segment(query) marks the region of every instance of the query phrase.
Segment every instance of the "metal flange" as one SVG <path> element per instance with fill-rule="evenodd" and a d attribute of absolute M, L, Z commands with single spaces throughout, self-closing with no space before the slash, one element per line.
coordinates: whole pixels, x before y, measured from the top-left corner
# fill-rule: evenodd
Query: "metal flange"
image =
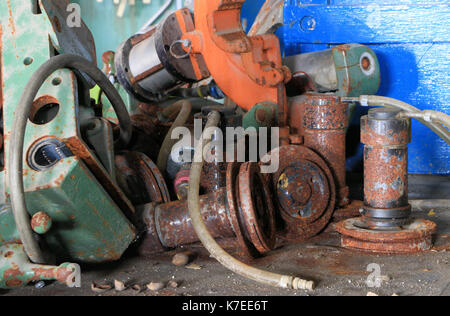
<path fill-rule="evenodd" d="M 310 238 L 321 232 L 329 222 L 333 214 L 336 201 L 336 190 L 334 179 L 331 171 L 325 161 L 317 154 L 309 148 L 302 146 L 292 146 L 283 146 L 273 150 L 270 154 L 273 159 L 278 156 L 280 164 L 279 171 L 272 175 L 273 192 L 275 193 L 276 201 L 282 221 L 282 230 L 278 233 L 280 238 L 292 241 L 302 241 Z"/>
<path fill-rule="evenodd" d="M 255 163 L 245 163 L 241 165 L 237 163 L 229 163 L 227 171 L 227 202 L 232 225 L 239 245 L 247 256 L 252 257 L 267 253 L 275 247 L 276 239 L 275 213 L 269 189 L 267 182 L 261 174 L 259 165 Z"/>
<path fill-rule="evenodd" d="M 337 224 L 337 230 L 342 236 L 341 242 L 343 247 L 350 249 L 369 252 L 387 254 L 398 254 L 415 253 L 430 250 L 432 247 L 432 235 L 437 231 L 437 225 L 431 221 L 420 219 L 414 220 L 408 225 L 400 227 L 385 229 L 374 229 L 366 228 L 366 225 L 362 219 L 358 218 L 344 221 Z"/>

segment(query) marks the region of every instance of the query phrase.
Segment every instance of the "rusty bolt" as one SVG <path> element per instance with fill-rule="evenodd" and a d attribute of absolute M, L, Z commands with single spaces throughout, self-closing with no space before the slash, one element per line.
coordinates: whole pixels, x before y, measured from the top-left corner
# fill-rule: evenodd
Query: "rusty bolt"
<path fill-rule="evenodd" d="M 35 214 L 34 214 L 31 220 L 31 226 L 34 232 L 41 235 L 47 233 L 51 228 L 52 224 L 52 220 L 50 216 L 47 213 L 43 212 L 39 212 Z"/>

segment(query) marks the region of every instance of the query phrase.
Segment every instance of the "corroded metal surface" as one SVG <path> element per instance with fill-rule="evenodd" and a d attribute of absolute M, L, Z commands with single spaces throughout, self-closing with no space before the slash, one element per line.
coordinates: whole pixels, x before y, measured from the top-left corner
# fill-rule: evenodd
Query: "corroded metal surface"
<path fill-rule="evenodd" d="M 372 109 L 367 116 L 362 118 L 362 130 L 361 135 L 362 141 L 365 145 L 364 162 L 364 190 L 365 200 L 363 208 L 362 217 L 358 219 L 349 219 L 338 224 L 337 229 L 342 235 L 342 246 L 351 249 L 364 250 L 377 253 L 413 253 L 429 250 L 432 246 L 432 236 L 437 227 L 434 222 L 423 220 L 411 220 L 411 207 L 408 202 L 408 144 L 411 139 L 411 123 L 409 119 L 396 118 L 399 111 L 391 109 Z"/>
<path fill-rule="evenodd" d="M 171 203 L 160 205 L 156 208 L 155 215 L 157 225 L 160 238 L 164 246 L 171 248 L 196 242 L 199 240 L 191 223 L 187 202 L 183 201 L 176 201 Z M 228 218 L 226 203 L 226 193 L 224 188 L 214 192 L 200 197 L 200 205 L 204 222 L 212 236 L 216 238 L 225 237 L 223 238 L 233 237 L 234 234 Z"/>
<path fill-rule="evenodd" d="M 52 225 L 52 220 L 50 216 L 47 213 L 43 212 L 39 212 L 35 214 L 34 214 L 32 218 L 31 219 L 31 226 L 34 232 L 38 233 L 39 234 L 44 234 L 50 230 Z"/>
<path fill-rule="evenodd" d="M 350 204 L 343 208 L 337 209 L 335 211 L 333 215 L 333 222 L 339 222 L 344 220 L 361 216 L 361 213 L 363 209 L 364 203 L 363 201 L 356 200 L 352 200 Z"/>
<path fill-rule="evenodd" d="M 435 232 L 437 228 L 436 224 L 430 221 L 424 220 L 417 220 L 408 225 L 401 228 L 389 231 L 377 230 L 372 230 L 358 227 L 359 223 L 359 219 L 352 219 L 342 222 L 337 225 L 337 229 L 342 235 L 341 243 L 343 247 L 362 251 L 367 251 L 377 253 L 393 254 L 414 253 L 430 250 L 433 244 L 432 240 L 432 236 Z"/>
<path fill-rule="evenodd" d="M 227 163 L 223 162 L 218 162 L 214 161 L 214 162 L 205 163 L 203 167 L 200 185 L 201 189 L 204 194 L 209 194 L 207 193 L 213 192 L 226 185 L 226 177 Z"/>
<path fill-rule="evenodd" d="M 274 248 L 276 239 L 276 232 L 274 208 L 270 196 L 270 192 L 266 182 L 260 173 L 260 168 L 258 164 L 254 163 L 245 163 L 241 165 L 238 177 L 237 189 L 239 193 L 237 197 L 241 216 L 242 216 L 242 223 L 246 228 L 247 236 L 260 254 L 265 254 Z"/>
<path fill-rule="evenodd" d="M 302 105 L 302 128 L 304 131 L 304 138 L 305 146 L 311 148 L 321 156 L 327 163 L 333 174 L 337 189 L 337 204 L 341 207 L 347 206 L 350 202 L 348 197 L 349 191 L 346 181 L 346 129 L 348 125 L 348 108 L 347 104 L 341 102 L 338 96 L 331 94 L 307 94 Z"/>
<path fill-rule="evenodd" d="M 268 187 L 260 173 L 259 166 L 255 163 L 245 163 L 241 164 L 229 164 L 227 172 L 227 179 L 226 186 L 208 194 L 200 196 L 200 206 L 204 222 L 213 237 L 222 240 L 236 240 L 241 249 L 242 253 L 249 257 L 255 256 L 266 253 L 275 247 L 275 216 Z M 161 251 L 165 249 L 191 244 L 200 241 L 192 225 L 187 202 L 182 200 L 158 205 L 148 204 L 138 208 L 144 226 L 145 236 L 141 246 L 141 253 L 146 255 Z"/>
<path fill-rule="evenodd" d="M 48 280 L 57 280 L 70 286 L 72 279 L 74 273 L 73 266 L 67 263 L 59 266 L 39 265 L 30 263 L 22 245 L 20 244 L 7 244 L 0 247 L 0 287 L 4 289 L 10 289 L 24 286 L 33 281 Z"/>
<path fill-rule="evenodd" d="M 361 136 L 362 141 L 365 145 L 364 162 L 364 177 L 365 217 L 371 219 L 376 218 L 385 219 L 391 221 L 394 225 L 398 225 L 392 219 L 400 219 L 409 217 L 411 208 L 408 203 L 408 144 L 411 139 L 411 123 L 409 119 L 399 119 L 395 118 L 398 111 L 382 109 L 376 109 L 370 111 L 368 116 L 362 117 Z M 379 226 L 376 220 L 370 220 L 375 226 Z"/>
<path fill-rule="evenodd" d="M 330 220 L 334 210 L 336 198 L 336 193 L 333 176 L 325 161 L 317 154 L 313 151 L 303 146 L 293 146 L 291 145 L 278 148 L 271 152 L 272 158 L 276 155 L 280 158 L 280 164 L 279 171 L 273 174 L 272 182 L 281 219 L 281 230 L 279 234 L 281 238 L 296 241 L 305 240 L 314 236 L 324 229 Z"/>
<path fill-rule="evenodd" d="M 170 200 L 170 195 L 163 176 L 155 164 L 144 154 L 136 152 L 124 152 L 114 157 L 118 175 L 117 176 L 119 185 L 124 191 L 130 199 L 134 205 L 143 205 L 151 202 L 164 203 L 168 203 Z"/>

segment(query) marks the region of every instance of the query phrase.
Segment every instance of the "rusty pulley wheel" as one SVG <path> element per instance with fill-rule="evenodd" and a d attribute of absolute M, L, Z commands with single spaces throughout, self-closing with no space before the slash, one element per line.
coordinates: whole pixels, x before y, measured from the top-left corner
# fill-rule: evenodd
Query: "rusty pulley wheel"
<path fill-rule="evenodd" d="M 437 225 L 431 221 L 419 219 L 413 221 L 409 224 L 404 226 L 386 229 L 369 229 L 364 227 L 365 225 L 361 219 L 357 218 L 344 221 L 337 224 L 337 230 L 342 236 L 341 242 L 343 247 L 350 249 L 375 253 L 392 254 L 398 254 L 415 253 L 430 250 L 432 247 L 432 235 L 437 231 Z"/>
<path fill-rule="evenodd" d="M 272 159 L 279 159 L 279 170 L 272 175 L 272 181 L 273 191 L 278 209 L 281 216 L 283 229 L 278 233 L 280 238 L 292 241 L 302 241 L 310 238 L 321 232 L 329 222 L 333 214 L 336 201 L 336 190 L 333 176 L 329 168 L 323 159 L 308 147 L 291 145 L 277 148 L 270 153 Z"/>
<path fill-rule="evenodd" d="M 234 232 L 235 232 L 238 243 L 246 255 L 253 257 L 267 253 L 275 247 L 276 235 L 275 214 L 270 192 L 269 188 L 267 183 L 260 173 L 260 168 L 257 163 L 229 163 L 227 171 L 227 201 Z"/>
<path fill-rule="evenodd" d="M 134 205 L 142 205 L 153 202 L 160 203 L 166 203 L 170 202 L 170 195 L 165 181 L 163 176 L 155 164 L 145 155 L 138 152 L 126 151 L 115 156 L 115 163 L 117 170 L 117 175 L 118 183 L 121 188 Z"/>

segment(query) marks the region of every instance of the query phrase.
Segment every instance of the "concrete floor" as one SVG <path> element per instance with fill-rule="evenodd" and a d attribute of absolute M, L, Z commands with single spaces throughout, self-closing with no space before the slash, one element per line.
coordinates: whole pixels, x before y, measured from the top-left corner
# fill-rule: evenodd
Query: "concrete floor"
<path fill-rule="evenodd" d="M 144 296 L 200 296 L 245 296 L 249 295 L 262 296 L 312 296 L 347 295 L 365 296 L 370 292 L 380 295 L 391 296 L 395 294 L 401 296 L 450 296 L 450 208 L 442 209 L 433 209 L 434 215 L 430 214 L 430 208 L 415 208 L 414 217 L 431 219 L 438 223 L 439 227 L 434 249 L 426 253 L 414 255 L 392 256 L 381 256 L 353 252 L 340 248 L 339 235 L 333 231 L 333 224 L 328 228 L 326 232 L 306 243 L 288 246 L 275 250 L 266 257 L 256 260 L 253 264 L 263 269 L 312 279 L 317 282 L 317 289 L 312 292 L 286 290 L 263 286 L 235 275 L 210 258 L 204 249 L 199 244 L 189 248 L 198 255 L 193 263 L 202 267 L 198 271 L 172 265 L 171 260 L 175 251 L 144 260 L 130 254 L 117 263 L 94 267 L 83 267 L 82 289 L 70 289 L 58 283 L 51 284 L 42 289 L 36 289 L 32 286 L 16 290 L 0 293 L 4 295 L 67 295 L 71 296 L 88 295 L 112 296 L 116 295 L 131 296 L 137 295 Z M 138 294 L 130 289 L 119 293 L 112 290 L 102 294 L 94 293 L 90 288 L 92 282 L 102 284 L 119 280 L 129 284 L 137 284 L 144 285 L 150 282 L 167 282 L 172 279 L 179 283 L 179 288 L 165 289 L 157 293 L 147 290 Z M 380 264 L 383 282 L 381 288 L 370 288 L 365 284 L 368 277 L 367 266 L 373 263 Z"/>

